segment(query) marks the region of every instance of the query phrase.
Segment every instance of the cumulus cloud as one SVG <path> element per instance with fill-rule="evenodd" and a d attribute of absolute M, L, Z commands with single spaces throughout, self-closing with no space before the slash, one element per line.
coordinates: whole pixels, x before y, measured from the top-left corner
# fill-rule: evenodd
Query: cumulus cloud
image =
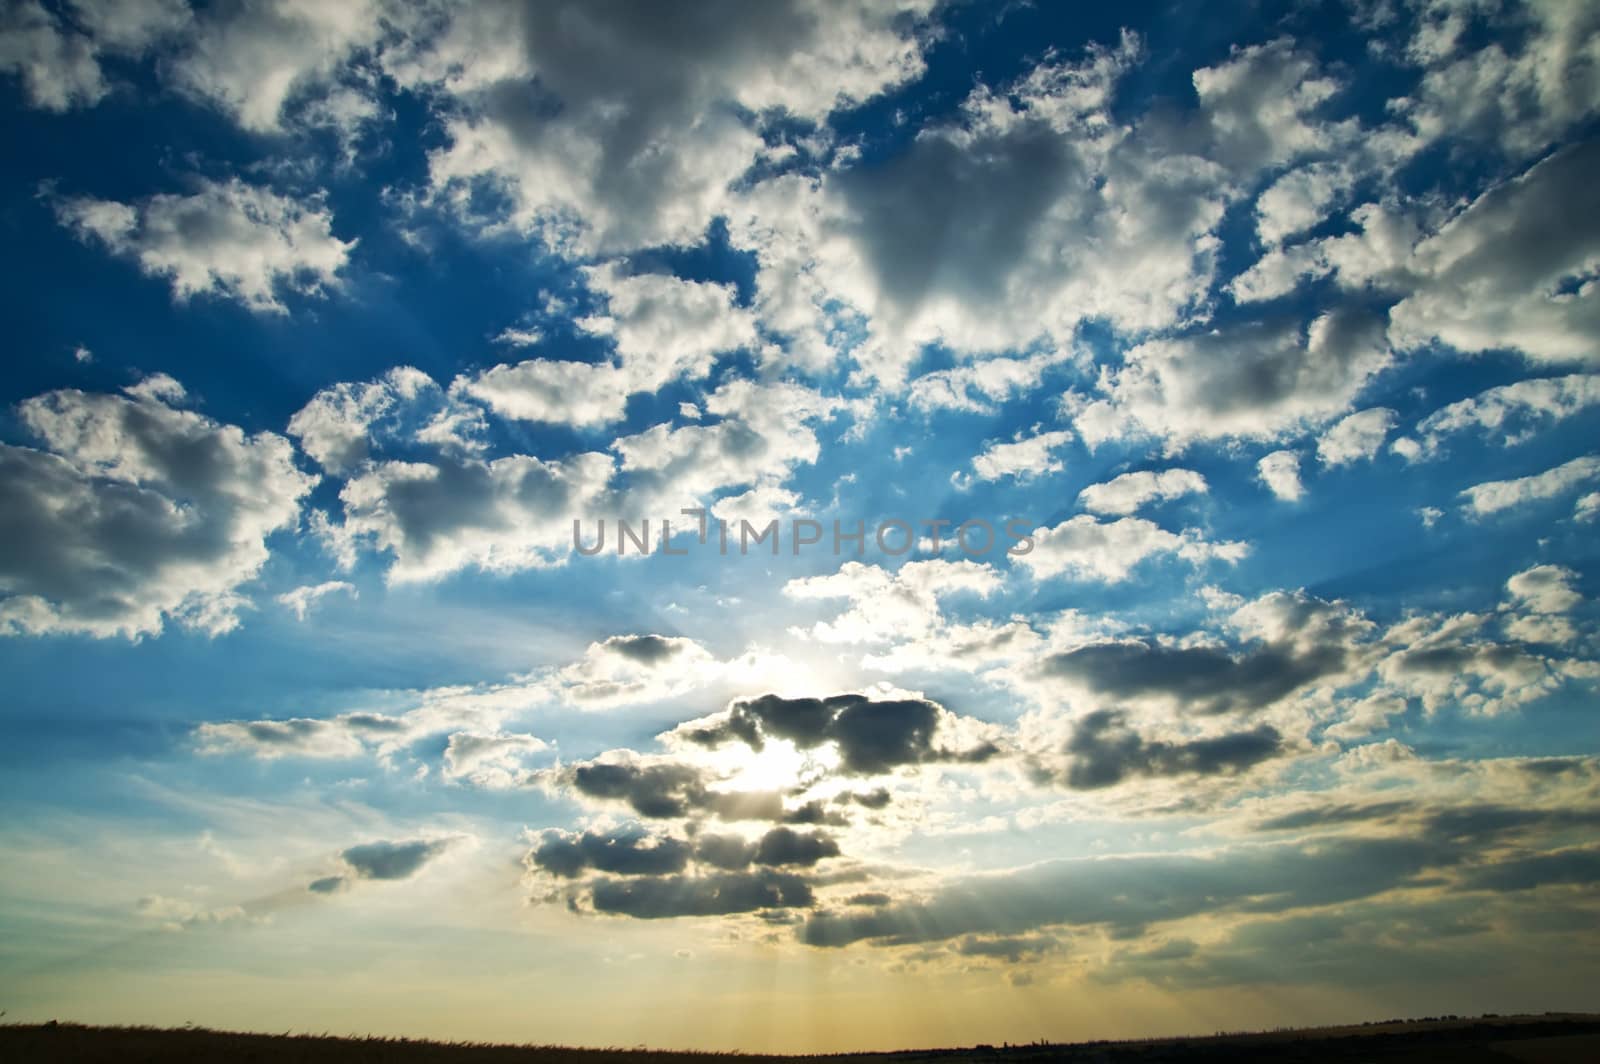
<path fill-rule="evenodd" d="M 1489 190 L 1416 247 L 1406 268 L 1418 278 L 1410 293 L 1390 311 L 1390 340 L 1400 347 L 1416 347 L 1436 340 L 1468 353 L 1512 349 L 1539 363 L 1590 362 L 1600 358 L 1591 339 L 1600 325 L 1600 287 L 1595 284 L 1594 248 L 1600 222 L 1600 196 L 1589 176 L 1600 163 L 1600 142 L 1590 142 L 1557 152 L 1512 181 Z"/>
<path fill-rule="evenodd" d="M 108 91 L 92 39 L 65 26 L 60 18 L 35 0 L 13 0 L 0 9 L 0 71 L 20 78 L 29 101 L 35 107 L 58 112 L 98 102 Z"/>
<path fill-rule="evenodd" d="M 1282 738 L 1275 728 L 1265 724 L 1246 730 L 1229 732 L 1209 737 L 1176 741 L 1147 739 L 1127 726 L 1125 715 L 1113 710 L 1097 710 L 1079 720 L 1061 753 L 1065 761 L 1057 766 L 1036 762 L 1036 779 L 1057 782 L 1078 790 L 1113 786 L 1129 778 L 1217 774 L 1244 771 L 1281 753 Z"/>
<path fill-rule="evenodd" d="M 845 562 L 835 573 L 789 580 L 783 587 L 784 596 L 799 600 L 846 599 L 850 605 L 832 620 L 818 622 L 803 634 L 826 643 L 867 644 L 911 638 L 936 628 L 942 620 L 939 602 L 942 597 L 963 592 L 988 595 L 1000 586 L 1000 575 L 992 566 L 968 560 L 932 559 L 907 563 L 894 572 L 856 561 Z"/>
<path fill-rule="evenodd" d="M 629 751 L 614 751 L 600 758 L 566 765 L 547 774 L 547 779 L 581 797 L 626 805 L 636 815 L 651 819 L 669 819 L 709 815 L 725 820 L 778 820 L 784 811 L 781 796 L 775 792 L 739 792 L 714 789 L 715 775 L 701 766 L 666 758 L 645 757 Z"/>
<path fill-rule="evenodd" d="M 1328 429 L 1317 443 L 1317 455 L 1323 465 L 1332 467 L 1372 458 L 1377 454 L 1396 422 L 1395 411 L 1380 407 L 1365 410 L 1346 416 Z"/>
<path fill-rule="evenodd" d="M 421 839 L 398 842 L 380 841 L 353 846 L 343 851 L 341 857 L 356 878 L 374 880 L 398 880 L 409 879 L 447 850 L 456 840 L 449 838 L 431 840 Z"/>
<path fill-rule="evenodd" d="M 1090 485 L 1079 493 L 1079 501 L 1085 508 L 1095 513 L 1123 516 L 1135 513 L 1148 503 L 1165 501 L 1191 494 L 1205 494 L 1208 490 L 1207 482 L 1201 474 L 1188 469 L 1169 469 L 1157 472 L 1141 471 L 1122 474 L 1107 482 Z"/>
<path fill-rule="evenodd" d="M 690 743 L 711 747 L 738 740 L 758 752 L 769 739 L 785 739 L 804 751 L 828 744 L 838 751 L 840 772 L 849 775 L 874 775 L 888 773 L 901 766 L 943 761 L 978 763 L 997 755 L 1000 749 L 993 741 L 981 741 L 964 749 L 945 746 L 945 733 L 958 733 L 960 726 L 953 714 L 938 704 L 924 699 L 874 699 L 854 693 L 821 698 L 786 698 L 768 694 L 755 699 L 737 701 L 723 714 L 680 728 L 679 734 Z"/>
<path fill-rule="evenodd" d="M 1148 435 L 1164 441 L 1171 452 L 1195 442 L 1223 438 L 1275 440 L 1327 421 L 1346 410 L 1367 382 L 1390 362 L 1381 319 L 1359 309 L 1334 308 L 1303 327 L 1293 319 L 1265 319 L 1173 338 L 1147 341 L 1129 350 L 1121 367 L 1102 371 L 1098 398 L 1077 397 L 1073 424 L 1089 446 L 1128 435 Z"/>
<path fill-rule="evenodd" d="M 1127 580 L 1139 564 L 1153 557 L 1172 556 L 1196 566 L 1215 560 L 1235 563 L 1248 554 L 1249 544 L 1235 541 L 1210 541 L 1194 528 L 1180 534 L 1167 531 L 1150 521 L 1134 516 L 1103 522 L 1088 514 L 1076 516 L 1052 528 L 1038 528 L 1034 533 L 1034 550 L 1012 560 L 1040 579 L 1063 575 L 1075 579 L 1114 584 Z"/>
<path fill-rule="evenodd" d="M 971 461 L 974 473 L 980 480 L 995 481 L 1007 477 L 1024 478 L 1058 472 L 1064 468 L 1060 459 L 1053 453 L 1072 439 L 1071 433 L 1063 430 L 1040 433 L 1010 442 L 991 444 Z"/>
<path fill-rule="evenodd" d="M 193 194 L 158 194 L 133 205 L 88 197 L 63 198 L 56 203 L 57 219 L 84 239 L 98 241 L 114 254 L 135 260 L 145 275 L 167 279 L 179 301 L 210 293 L 236 301 L 255 312 L 288 313 L 281 297 L 287 291 L 316 296 L 338 287 L 354 241 L 342 241 L 332 233 L 332 215 L 317 197 L 303 203 L 235 178 L 224 182 L 198 178 Z"/>
<path fill-rule="evenodd" d="M 528 755 L 548 750 L 549 744 L 531 734 L 498 732 L 480 733 L 462 731 L 450 734 L 444 754 L 443 775 L 446 779 L 467 782 L 490 789 L 507 789 L 517 785 L 527 777 L 525 762 Z"/>
<path fill-rule="evenodd" d="M 471 212 L 473 194 L 489 188 L 511 199 L 510 223 L 593 252 L 695 242 L 727 202 L 727 186 L 753 163 L 764 147 L 755 122 L 742 118 L 778 109 L 802 120 L 819 120 L 840 104 L 868 98 L 921 72 L 920 44 L 910 29 L 929 5 L 915 2 L 880 4 L 795 0 L 759 6 L 725 2 L 698 7 L 690 17 L 625 4 L 548 4 L 505 1 L 451 11 L 442 32 L 387 61 L 389 72 L 403 83 L 440 94 L 453 103 L 444 127 L 448 143 L 430 154 L 430 180 L 435 198 Z"/>
<path fill-rule="evenodd" d="M 1300 476 L 1300 458 L 1294 451 L 1280 450 L 1264 456 L 1257 463 L 1258 478 L 1277 498 L 1288 501 L 1296 501 L 1304 495 L 1304 488 Z"/>
<path fill-rule="evenodd" d="M 1300 594 L 1274 593 L 1240 607 L 1229 620 L 1244 638 L 1241 645 L 1176 645 L 1145 639 L 1090 642 L 1045 656 L 1032 666 L 1036 676 L 1057 691 L 1089 705 L 1104 703 L 1163 707 L 1169 711 L 1201 716 L 1261 711 L 1313 685 L 1339 678 L 1360 659 L 1356 644 L 1369 633 L 1371 625 L 1346 607 Z"/>
<path fill-rule="evenodd" d="M 803 364 L 824 364 L 841 319 L 865 325 L 867 336 L 847 349 L 864 374 L 898 385 L 922 344 L 937 342 L 960 353 L 993 354 L 1071 338 L 1080 321 L 1100 318 L 1127 332 L 1163 328 L 1180 321 L 1209 285 L 1214 241 L 1208 237 L 1227 204 L 1228 167 L 1209 155 L 1255 156 L 1234 101 L 1224 90 L 1205 94 L 1201 129 L 1184 134 L 1119 125 L 1108 112 L 1115 84 L 1139 57 L 1140 43 L 1129 34 L 1114 48 L 1091 48 L 1079 62 L 1048 60 L 1000 91 L 976 89 L 950 124 L 923 129 L 903 151 L 881 162 L 835 170 L 815 180 L 794 175 L 764 183 L 740 198 L 730 220 L 733 240 L 758 255 L 757 306 Z M 1253 53 L 1236 57 L 1228 68 L 1276 64 L 1279 56 Z M 1196 154 L 1182 149 L 1204 141 Z"/>
<path fill-rule="evenodd" d="M 290 419 L 286 432 L 298 440 L 302 449 L 329 473 L 344 474 L 369 458 L 376 438 L 400 435 L 408 414 L 412 417 L 409 427 L 414 439 L 427 429 L 416 420 L 425 400 L 435 405 L 435 418 L 450 412 L 439 407 L 442 398 L 433 379 L 412 366 L 396 366 L 375 380 L 364 382 L 338 382 L 319 391 Z M 445 442 L 436 436 L 432 443 Z M 430 426 L 440 423 L 436 420 L 426 423 Z"/>
<path fill-rule="evenodd" d="M 1478 432 L 1487 437 L 1496 437 L 1507 446 L 1526 441 L 1538 427 L 1570 417 L 1600 402 L 1600 374 L 1575 373 L 1558 377 L 1528 379 L 1488 389 L 1474 396 L 1446 405 L 1424 418 L 1415 426 L 1421 455 L 1434 456 L 1440 451 L 1445 437 L 1466 432 Z"/>
<path fill-rule="evenodd" d="M 1466 500 L 1465 508 L 1478 515 L 1491 514 L 1559 496 L 1600 475 L 1600 457 L 1591 455 L 1579 457 L 1540 473 L 1514 479 L 1481 483 L 1461 491 Z"/>
<path fill-rule="evenodd" d="M 754 344 L 756 337 L 752 315 L 736 305 L 732 286 L 683 280 L 666 274 L 624 274 L 613 264 L 586 270 L 591 288 L 607 298 L 607 311 L 576 320 L 579 330 L 612 339 L 617 361 L 600 363 L 534 359 L 458 378 L 451 390 L 473 397 L 504 418 L 592 426 L 621 420 L 629 395 L 654 392 L 676 379 L 703 379 L 719 354 Z"/>
<path fill-rule="evenodd" d="M 314 607 L 324 598 L 331 594 L 346 593 L 353 597 L 357 597 L 358 593 L 354 585 L 346 581 L 326 581 L 318 584 L 298 587 L 277 596 L 277 601 L 295 613 L 297 619 L 303 621 Z"/>
<path fill-rule="evenodd" d="M 0 445 L 6 533 L 0 556 L 0 630 L 8 634 L 79 633 L 96 636 L 157 634 L 169 619 L 216 635 L 233 629 L 246 602 L 237 589 L 256 575 L 268 557 L 267 537 L 296 524 L 302 500 L 316 480 L 296 469 L 290 442 L 270 432 L 252 435 L 178 406 L 184 391 L 171 377 L 154 377 L 120 396 L 65 389 L 27 400 L 18 409 L 21 421 L 48 449 Z"/>

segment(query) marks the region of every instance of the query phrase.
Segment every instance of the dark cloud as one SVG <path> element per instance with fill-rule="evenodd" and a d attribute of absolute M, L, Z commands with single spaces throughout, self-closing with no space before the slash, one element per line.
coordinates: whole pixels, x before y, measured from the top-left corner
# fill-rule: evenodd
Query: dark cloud
<path fill-rule="evenodd" d="M 909 150 L 886 165 L 853 169 L 835 176 L 831 186 L 842 199 L 849 227 L 891 313 L 909 314 L 929 298 L 953 299 L 975 306 L 1003 304 L 1011 271 L 1028 264 L 1030 243 L 1038 235 L 1040 218 L 1057 204 L 1069 187 L 1086 184 L 1086 167 L 1072 143 L 1044 122 L 1029 120 L 1002 131 L 987 131 L 958 139 L 941 133 L 916 137 Z"/>
<path fill-rule="evenodd" d="M 1243 771 L 1277 755 L 1283 748 L 1282 736 L 1272 727 L 1264 724 L 1250 730 L 1179 742 L 1148 740 L 1129 728 L 1122 712 L 1101 709 L 1080 719 L 1064 749 L 1065 763 L 1058 765 L 1036 758 L 1035 773 L 1039 779 L 1061 783 L 1076 789 L 1092 789 L 1112 786 L 1130 778 L 1225 774 Z"/>
<path fill-rule="evenodd" d="M 574 833 L 553 830 L 544 832 L 539 846 L 529 854 L 529 860 L 536 867 L 557 876 L 572 878 L 591 870 L 626 876 L 655 875 L 682 872 L 687 865 L 692 848 L 683 841 L 669 837 L 653 837 L 635 827 L 606 832 L 587 831 Z"/>
<path fill-rule="evenodd" d="M 702 863 L 726 871 L 738 871 L 747 868 L 755 858 L 756 845 L 740 836 L 728 835 L 703 834 L 696 839 L 695 858 Z"/>
<path fill-rule="evenodd" d="M 879 788 L 869 792 L 853 793 L 848 796 L 848 800 L 871 810 L 877 810 L 885 808 L 889 805 L 892 799 L 891 793 L 885 788 Z"/>
<path fill-rule="evenodd" d="M 948 883 L 922 899 L 909 899 L 870 910 L 813 913 L 799 934 L 802 942 L 819 947 L 841 946 L 862 940 L 891 945 L 948 940 L 969 935 L 1002 937 L 1033 934 L 1049 926 L 1099 926 L 1128 938 L 1150 924 L 1223 911 L 1274 913 L 1352 901 L 1406 885 L 1430 869 L 1454 863 L 1456 852 L 1421 839 L 1334 839 L 1314 845 L 1283 844 L 1242 848 L 1213 855 L 1178 854 L 1048 862 L 1000 875 L 973 877 Z"/>
<path fill-rule="evenodd" d="M 725 792 L 712 790 L 705 771 L 682 762 L 596 761 L 575 764 L 560 771 L 558 778 L 586 797 L 625 803 L 639 816 L 657 820 L 709 814 L 725 820 L 777 820 L 783 818 L 782 798 L 775 792 Z"/>
<path fill-rule="evenodd" d="M 1108 699 L 1123 700 L 1157 696 L 1178 700 L 1190 712 L 1208 715 L 1258 709 L 1274 703 L 1306 685 L 1341 671 L 1347 662 L 1346 648 L 1332 643 L 1305 648 L 1266 645 L 1236 655 L 1219 647 L 1176 647 L 1143 642 L 1118 642 L 1088 645 L 1044 658 L 1039 668 L 1043 675 L 1071 680 Z"/>
<path fill-rule="evenodd" d="M 763 870 L 754 872 L 725 872 L 701 876 L 682 875 L 621 880 L 601 879 L 592 885 L 588 896 L 595 911 L 646 919 L 724 915 L 770 909 L 803 908 L 811 906 L 815 900 L 812 889 L 805 879 L 792 873 Z"/>
<path fill-rule="evenodd" d="M 789 824 L 834 826 L 839 827 L 848 826 L 849 820 L 845 814 L 835 809 L 829 809 L 823 801 L 814 799 L 784 813 L 783 822 Z"/>
<path fill-rule="evenodd" d="M 736 739 L 760 751 L 766 738 L 786 739 L 805 750 L 830 742 L 838 744 L 842 772 L 853 775 L 880 775 L 900 766 L 935 761 L 982 762 L 1000 753 L 991 742 L 961 752 L 935 747 L 934 737 L 944 711 L 938 704 L 922 699 L 872 700 L 860 694 L 845 694 L 824 698 L 786 698 L 771 694 L 734 703 L 715 723 L 685 730 L 684 736 L 692 742 L 711 747 Z"/>
<path fill-rule="evenodd" d="M 767 866 L 812 866 L 826 858 L 838 856 L 840 851 L 837 841 L 823 832 L 801 833 L 786 827 L 777 827 L 768 832 L 759 842 L 754 859 L 755 863 Z"/>
<path fill-rule="evenodd" d="M 862 892 L 853 895 L 846 899 L 846 904 L 867 907 L 878 907 L 885 906 L 891 903 L 892 899 L 891 895 L 881 892 Z"/>
<path fill-rule="evenodd" d="M 1466 889 L 1508 892 L 1528 890 L 1547 885 L 1567 885 L 1590 886 L 1600 882 L 1600 849 L 1587 848 L 1567 850 L 1506 860 L 1473 869 L 1463 877 L 1462 884 Z"/>
<path fill-rule="evenodd" d="M 614 636 L 604 641 L 603 646 L 621 656 L 643 665 L 652 666 L 659 664 L 679 653 L 686 642 L 657 635 L 642 635 L 637 636 Z"/>
<path fill-rule="evenodd" d="M 395 880 L 409 878 L 452 845 L 450 839 L 400 841 L 399 842 L 381 841 L 354 846 L 344 850 L 341 856 L 360 879 Z"/>
<path fill-rule="evenodd" d="M 342 876 L 329 876 L 312 881 L 307 888 L 310 892 L 321 894 L 329 894 L 338 892 L 347 886 L 347 879 Z"/>
<path fill-rule="evenodd" d="M 991 937 L 987 938 L 969 935 L 961 939 L 955 946 L 956 952 L 963 956 L 999 959 L 1012 963 L 1018 963 L 1026 959 L 1061 948 L 1061 943 L 1055 938 L 1045 935 Z"/>
<path fill-rule="evenodd" d="M 1276 815 L 1259 821 L 1252 825 L 1254 830 L 1266 832 L 1299 830 L 1325 826 L 1370 821 L 1388 820 L 1415 809 L 1415 803 L 1408 801 L 1392 801 L 1361 804 L 1339 804 L 1310 807 Z"/>

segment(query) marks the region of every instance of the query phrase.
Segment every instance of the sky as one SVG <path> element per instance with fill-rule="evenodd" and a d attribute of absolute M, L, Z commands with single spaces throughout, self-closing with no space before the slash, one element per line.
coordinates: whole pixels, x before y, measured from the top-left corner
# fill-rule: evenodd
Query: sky
<path fill-rule="evenodd" d="M 0 7 L 0 315 L 8 326 L 0 394 L 0 1002 L 7 1018 L 717 1049 L 833 1050 L 1137 1036 L 1457 1013 L 1596 1008 L 1600 973 L 1600 609 L 1600 5 L 1460 0 L 1098 5 L 892 0 L 421 2 L 6 0 Z"/>

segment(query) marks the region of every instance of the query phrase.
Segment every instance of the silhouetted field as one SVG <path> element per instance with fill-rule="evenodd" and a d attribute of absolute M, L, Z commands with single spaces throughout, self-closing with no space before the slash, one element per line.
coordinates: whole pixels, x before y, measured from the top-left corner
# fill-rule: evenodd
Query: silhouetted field
<path fill-rule="evenodd" d="M 1011 1045 L 816 1056 L 788 1056 L 427 1042 L 404 1039 L 252 1034 L 196 1029 L 113 1028 L 62 1024 L 0 1026 L 0 1060 L 8 1064 L 95 1062 L 110 1064 L 217 1061 L 308 1064 L 501 1064 L 701 1064 L 726 1059 L 754 1062 L 833 1061 L 850 1064 L 1070 1061 L 1140 1064 L 1147 1062 L 1267 1061 L 1278 1062 L 1518 1062 L 1524 1064 L 1590 1064 L 1600 1060 L 1600 1014 L 1547 1014 L 1535 1016 L 1399 1020 L 1351 1026 L 1138 1041 Z"/>

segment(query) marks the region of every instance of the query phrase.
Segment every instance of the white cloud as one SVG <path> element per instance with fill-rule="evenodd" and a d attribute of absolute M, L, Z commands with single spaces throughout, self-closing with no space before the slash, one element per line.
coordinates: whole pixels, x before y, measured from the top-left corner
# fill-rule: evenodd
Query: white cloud
<path fill-rule="evenodd" d="M 1391 310 L 1390 338 L 1399 348 L 1418 347 L 1436 340 L 1466 352 L 1511 349 L 1539 362 L 1600 361 L 1594 337 L 1600 330 L 1600 285 L 1596 281 L 1595 241 L 1600 234 L 1600 193 L 1591 177 L 1600 164 L 1600 142 L 1593 141 L 1557 152 L 1512 181 L 1489 190 L 1414 249 L 1407 270 L 1416 280 L 1408 295 Z"/>
<path fill-rule="evenodd" d="M 491 789 L 508 789 L 521 783 L 527 776 L 526 760 L 528 755 L 549 750 L 549 744 L 531 734 L 495 732 L 484 734 L 464 731 L 450 734 L 444 756 L 443 777 L 449 780 L 465 782 Z"/>
<path fill-rule="evenodd" d="M 365 122 L 376 113 L 367 95 L 339 85 L 340 78 L 356 76 L 346 65 L 357 50 L 375 45 L 386 26 L 377 0 L 346 0 L 332 4 L 308 0 L 267 0 L 261 3 L 212 7 L 202 11 L 176 57 L 168 61 L 167 74 L 182 90 L 228 113 L 243 129 L 259 133 L 281 132 L 296 102 L 311 105 L 311 119 L 343 126 Z"/>
<path fill-rule="evenodd" d="M 603 425 L 622 419 L 629 395 L 653 392 L 679 378 L 698 380 L 708 375 L 718 355 L 756 342 L 753 316 L 736 305 L 732 286 L 688 281 L 665 274 L 625 275 L 614 264 L 586 270 L 591 289 L 607 298 L 607 311 L 576 320 L 584 332 L 613 339 L 616 363 L 593 363 L 539 359 L 495 367 L 474 375 L 458 377 L 451 391 L 482 401 L 502 417 L 585 426 Z"/>
<path fill-rule="evenodd" d="M 20 77 L 29 102 L 35 107 L 58 112 L 98 102 L 108 91 L 98 60 L 97 51 L 91 39 L 64 26 L 61 20 L 35 0 L 23 0 L 0 7 L 0 72 Z"/>
<path fill-rule="evenodd" d="M 1262 457 L 1257 464 L 1258 478 L 1277 498 L 1288 501 L 1296 501 L 1304 495 L 1304 488 L 1300 476 L 1300 458 L 1294 451 L 1279 450 Z"/>
<path fill-rule="evenodd" d="M 1039 383 L 1048 368 L 1065 360 L 1066 353 L 1054 349 L 1019 357 L 994 357 L 924 374 L 910 381 L 907 399 L 912 408 L 926 411 L 955 410 L 973 413 L 988 413 L 994 411 L 994 404 L 1033 390 Z"/>
<path fill-rule="evenodd" d="M 1194 528 L 1179 534 L 1166 531 L 1150 521 L 1133 516 L 1102 523 L 1091 515 L 1078 515 L 1052 528 L 1036 529 L 1034 550 L 1014 558 L 1014 564 L 1026 567 L 1037 579 L 1065 575 L 1071 578 L 1113 584 L 1127 580 L 1136 566 L 1150 557 L 1175 556 L 1196 566 L 1216 559 L 1234 564 L 1249 553 L 1249 545 L 1234 541 L 1211 542 Z"/>
<path fill-rule="evenodd" d="M 909 562 L 892 572 L 875 565 L 850 560 L 832 574 L 789 580 L 782 590 L 790 598 L 805 600 L 844 598 L 850 607 L 830 621 L 819 621 L 809 629 L 796 632 L 821 642 L 851 644 L 876 644 L 914 640 L 935 630 L 942 622 L 939 599 L 961 591 L 986 596 L 1000 587 L 1001 577 L 990 565 L 966 560 L 933 559 Z"/>
<path fill-rule="evenodd" d="M 972 465 L 975 474 L 980 480 L 995 481 L 1009 476 L 1022 478 L 1059 472 L 1064 468 L 1062 462 L 1053 452 L 1072 440 L 1072 435 L 1069 431 L 1057 430 L 1038 434 L 1006 443 L 989 444 L 983 452 L 973 458 Z"/>
<path fill-rule="evenodd" d="M 1532 423 L 1562 420 L 1600 402 L 1600 374 L 1575 373 L 1559 377 L 1524 380 L 1488 389 L 1475 396 L 1442 407 L 1417 424 L 1417 433 L 1421 437 L 1419 454 L 1434 455 L 1446 435 L 1480 429 L 1485 435 L 1502 433 L 1501 442 L 1511 445 L 1525 441 L 1533 432 Z"/>
<path fill-rule="evenodd" d="M 1564 494 L 1583 482 L 1600 477 L 1600 458 L 1592 455 L 1577 458 L 1543 472 L 1511 480 L 1486 482 L 1468 488 L 1460 493 L 1466 497 L 1465 507 L 1480 515 L 1492 513 Z"/>
<path fill-rule="evenodd" d="M 126 397 L 65 390 L 28 400 L 19 407 L 22 422 L 49 450 L 0 445 L 8 529 L 0 561 L 0 632 L 138 636 L 159 633 L 168 619 L 214 634 L 232 630 L 247 602 L 235 588 L 254 577 L 268 557 L 266 537 L 297 522 L 301 500 L 316 480 L 296 469 L 290 442 L 269 432 L 252 435 L 173 405 L 183 394 L 172 378 L 153 378 Z"/>
<path fill-rule="evenodd" d="M 403 405 L 413 402 L 424 392 L 438 390 L 431 378 L 412 366 L 397 366 L 374 381 L 361 383 L 340 382 L 318 392 L 291 419 L 287 427 L 288 434 L 298 439 L 303 450 L 329 473 L 342 473 L 364 461 L 369 455 L 373 426 Z"/>
<path fill-rule="evenodd" d="M 1327 430 L 1317 444 L 1317 457 L 1327 467 L 1349 464 L 1359 460 L 1369 460 L 1377 454 L 1396 422 L 1397 416 L 1394 410 L 1377 406 L 1346 416 Z"/>
<path fill-rule="evenodd" d="M 280 294 L 285 290 L 316 296 L 340 285 L 338 274 L 345 266 L 354 241 L 341 241 L 332 234 L 332 216 L 317 198 L 302 204 L 265 188 L 247 185 L 236 178 L 223 183 L 201 178 L 192 195 L 158 194 L 135 205 L 84 197 L 63 199 L 56 204 L 57 218 L 84 239 L 96 239 L 114 254 L 135 259 L 145 274 L 169 280 L 175 297 L 184 301 L 198 294 L 215 294 L 238 301 L 253 311 L 286 313 Z"/>
<path fill-rule="evenodd" d="M 527 3 L 502 1 L 454 9 L 441 35 L 385 58 L 388 69 L 404 85 L 430 89 L 449 99 L 445 146 L 430 155 L 430 178 L 435 196 L 471 212 L 473 193 L 488 186 L 511 198 L 510 217 L 493 219 L 599 252 L 697 241 L 712 218 L 723 211 L 728 187 L 765 150 L 762 139 L 743 116 L 780 108 L 801 119 L 819 120 L 840 103 L 866 99 L 921 72 L 920 42 L 907 30 L 930 5 L 920 2 L 878 4 L 797 0 L 757 5 L 719 1 L 668 14 L 649 7 L 611 7 L 577 3 Z"/>
<path fill-rule="evenodd" d="M 1170 453 L 1198 440 L 1228 438 L 1274 440 L 1328 420 L 1345 410 L 1366 383 L 1391 361 L 1380 321 L 1361 311 L 1334 308 L 1303 329 L 1293 320 L 1261 321 L 1174 338 L 1147 341 L 1127 351 L 1122 367 L 1102 370 L 1099 386 L 1103 398 L 1076 397 L 1071 403 L 1074 426 L 1089 445 L 1130 435 L 1148 435 L 1165 440 Z"/>
<path fill-rule="evenodd" d="M 1265 245 L 1272 246 L 1324 221 L 1331 203 L 1349 191 L 1352 174 L 1336 164 L 1320 163 L 1293 170 L 1280 177 L 1261 194 L 1256 203 L 1257 236 Z"/>
<path fill-rule="evenodd" d="M 1508 591 L 1519 605 L 1535 613 L 1546 614 L 1568 612 L 1582 602 L 1582 596 L 1572 586 L 1578 575 L 1575 571 L 1562 566 L 1545 564 L 1524 570 L 1509 578 L 1506 585 Z"/>
<path fill-rule="evenodd" d="M 1215 227 L 1227 203 L 1226 168 L 1181 146 L 1216 132 L 1216 151 L 1233 151 L 1233 134 L 1210 128 L 1186 138 L 1115 124 L 1108 109 L 1116 79 L 1139 57 L 1139 43 L 1130 34 L 1114 49 L 1091 48 L 1080 63 L 1045 62 L 1003 92 L 976 89 L 950 124 L 924 129 L 903 152 L 878 167 L 836 168 L 816 180 L 793 175 L 759 185 L 740 197 L 729 220 L 733 241 L 758 254 L 757 304 L 767 325 L 786 338 L 792 360 L 808 365 L 824 364 L 830 349 L 849 353 L 865 376 L 899 385 L 923 344 L 937 342 L 961 354 L 978 355 L 1025 349 L 1036 343 L 1069 344 L 1080 321 L 1098 318 L 1126 331 L 1166 328 L 1183 319 L 1210 284 Z M 926 224 L 930 214 L 947 220 L 939 227 Z"/>
<path fill-rule="evenodd" d="M 1107 482 L 1088 486 L 1079 493 L 1079 501 L 1087 509 L 1098 514 L 1131 515 L 1151 501 L 1164 501 L 1190 494 L 1204 494 L 1208 492 L 1207 482 L 1202 475 L 1191 470 L 1178 468 L 1161 471 L 1139 471 L 1122 474 Z"/>
<path fill-rule="evenodd" d="M 301 586 L 279 595 L 277 601 L 295 613 L 298 620 L 304 620 L 312 609 L 326 596 L 336 593 L 347 593 L 353 598 L 359 596 L 354 584 L 344 581 L 327 581 L 320 584 Z"/>

